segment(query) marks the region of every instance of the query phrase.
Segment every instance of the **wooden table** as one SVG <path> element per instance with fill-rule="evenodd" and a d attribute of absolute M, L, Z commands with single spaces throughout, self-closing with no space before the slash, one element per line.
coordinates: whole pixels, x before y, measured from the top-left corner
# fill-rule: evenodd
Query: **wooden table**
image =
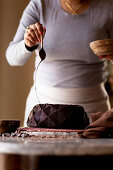
<path fill-rule="evenodd" d="M 93 168 L 99 169 L 103 166 L 107 168 L 107 169 L 112 166 L 113 158 L 113 139 L 109 138 L 110 139 L 81 139 L 77 138 L 63 139 L 51 139 L 53 138 L 47 139 L 43 138 L 39 139 L 33 138 L 28 138 L 0 137 L 0 170 L 44 170 L 49 169 L 47 170 L 62 169 L 76 169 L 77 166 L 79 166 L 79 169 L 82 168 L 92 169 Z"/>

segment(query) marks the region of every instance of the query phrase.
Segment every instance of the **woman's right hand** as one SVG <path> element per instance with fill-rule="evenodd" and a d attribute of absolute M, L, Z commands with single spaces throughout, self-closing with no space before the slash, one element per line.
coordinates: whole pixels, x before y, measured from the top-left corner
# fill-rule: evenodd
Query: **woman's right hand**
<path fill-rule="evenodd" d="M 42 23 L 41 25 L 38 21 L 36 24 L 31 25 L 28 27 L 27 28 L 24 35 L 24 40 L 25 44 L 29 47 L 32 47 L 38 45 L 41 41 L 41 36 L 43 36 L 43 38 L 44 38 L 46 30 L 46 28 L 42 26 Z"/>
<path fill-rule="evenodd" d="M 111 55 L 107 55 L 99 56 L 100 57 L 98 58 L 107 59 L 113 62 L 113 55 L 109 54 Z"/>

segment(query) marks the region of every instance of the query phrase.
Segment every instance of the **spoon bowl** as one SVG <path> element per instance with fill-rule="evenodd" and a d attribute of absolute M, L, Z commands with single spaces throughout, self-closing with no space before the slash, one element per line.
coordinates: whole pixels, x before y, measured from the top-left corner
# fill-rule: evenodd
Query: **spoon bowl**
<path fill-rule="evenodd" d="M 42 61 L 43 60 L 46 58 L 46 53 L 44 49 L 43 48 L 43 34 L 41 37 L 41 48 L 39 52 L 39 55 Z"/>
<path fill-rule="evenodd" d="M 42 48 L 44 47 L 42 47 L 39 52 L 39 55 L 42 61 L 43 60 L 46 58 L 46 53 L 44 49 Z"/>

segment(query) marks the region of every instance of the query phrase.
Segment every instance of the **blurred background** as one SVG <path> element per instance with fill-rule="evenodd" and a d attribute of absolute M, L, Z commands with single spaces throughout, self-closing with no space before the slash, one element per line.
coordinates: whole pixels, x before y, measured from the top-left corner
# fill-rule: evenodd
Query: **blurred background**
<path fill-rule="evenodd" d="M 17 29 L 22 13 L 24 9 L 29 2 L 29 0 L 0 0 L 0 28 L 0 119 L 20 119 L 21 121 L 21 125 L 23 124 L 24 114 L 26 99 L 33 81 L 34 61 L 35 58 L 34 55 L 30 57 L 26 64 L 22 66 L 11 67 L 8 63 L 5 56 L 6 50 L 10 41 L 12 41 L 13 38 Z"/>
<path fill-rule="evenodd" d="M 6 60 L 5 53 L 9 43 L 13 38 L 17 29 L 22 13 L 27 4 L 28 4 L 29 0 L 0 0 L 0 29 L 0 119 L 20 119 L 21 121 L 21 125 L 23 125 L 24 114 L 25 108 L 26 99 L 33 81 L 33 77 L 34 65 L 35 55 L 31 56 L 27 62 L 24 66 L 21 66 L 11 67 Z M 111 63 L 108 63 L 109 71 L 109 75 L 108 80 L 106 83 L 106 88 L 110 96 L 110 100 L 112 107 L 113 105 L 113 71 Z"/>

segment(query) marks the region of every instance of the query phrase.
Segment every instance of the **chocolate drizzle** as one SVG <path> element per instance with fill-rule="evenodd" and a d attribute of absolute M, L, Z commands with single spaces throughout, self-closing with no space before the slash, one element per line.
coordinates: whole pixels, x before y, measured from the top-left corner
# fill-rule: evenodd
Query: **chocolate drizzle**
<path fill-rule="evenodd" d="M 41 60 L 38 65 L 36 69 L 35 78 L 35 82 L 34 80 L 35 84 L 35 91 L 38 103 L 40 104 L 40 101 L 37 93 L 36 82 L 37 72 L 40 65 L 43 60 Z"/>
<path fill-rule="evenodd" d="M 36 82 L 37 72 L 40 65 L 43 60 L 45 60 L 46 56 L 46 53 L 44 49 L 43 48 L 43 43 L 41 43 L 42 46 L 39 52 L 39 55 L 41 60 L 38 65 L 36 69 L 35 80 L 35 91 L 38 102 L 40 105 L 40 101 L 37 93 L 36 85 Z M 43 38 L 41 41 L 43 42 Z"/>

